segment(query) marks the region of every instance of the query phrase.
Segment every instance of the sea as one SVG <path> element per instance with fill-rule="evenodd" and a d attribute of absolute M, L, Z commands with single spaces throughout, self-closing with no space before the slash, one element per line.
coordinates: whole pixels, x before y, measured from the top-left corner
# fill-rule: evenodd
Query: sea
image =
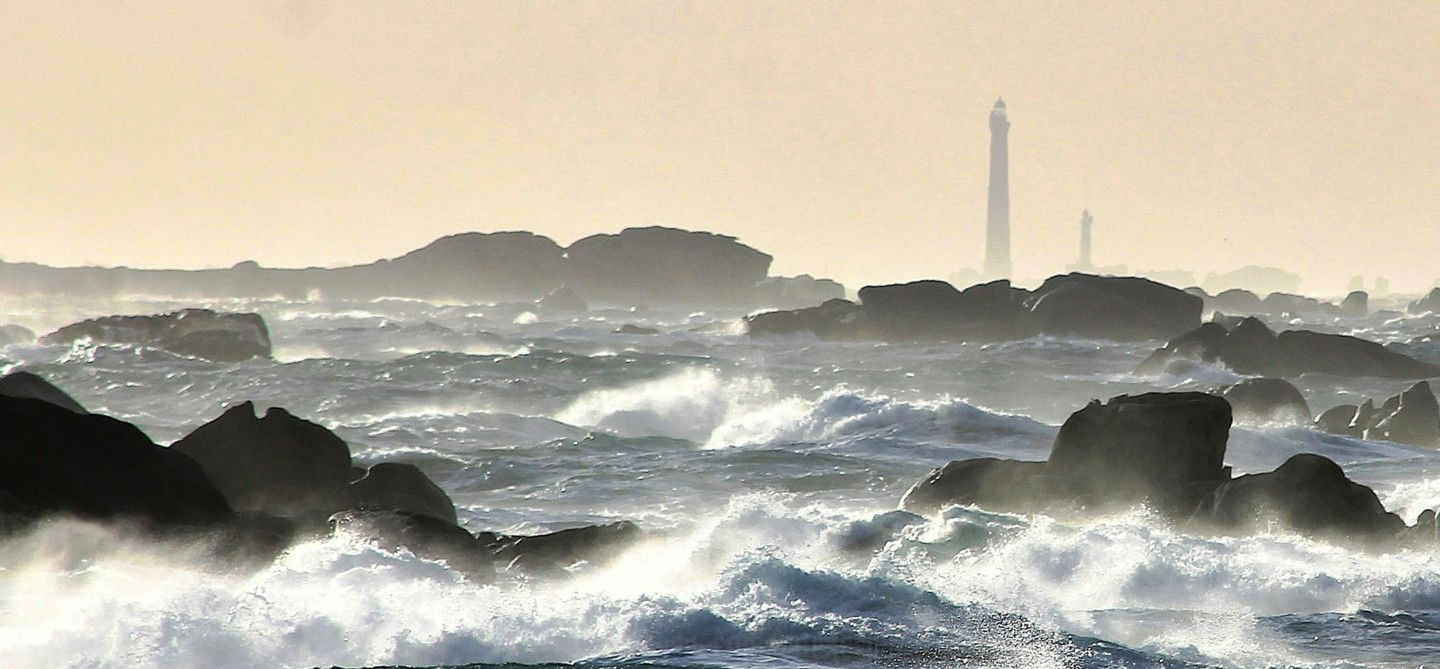
<path fill-rule="evenodd" d="M 265 299 L 204 302 L 137 296 L 121 302 L 8 297 L 0 305 L 4 319 L 42 333 L 84 317 L 200 306 L 262 313 L 271 330 L 275 359 L 224 365 L 133 346 L 15 344 L 0 350 L 0 371 L 29 370 L 48 378 L 93 411 L 133 422 L 158 443 L 168 444 L 240 401 L 280 407 L 330 428 L 347 441 L 358 464 L 397 460 L 417 464 L 451 495 L 466 529 L 532 533 L 628 519 L 647 529 L 647 538 L 608 563 L 576 566 L 562 579 L 507 574 L 482 584 L 441 563 L 345 534 L 298 544 L 268 565 L 243 569 L 211 563 L 186 546 L 147 541 L 107 527 L 60 519 L 0 545 L 0 665 L 17 668 L 442 667 L 812 668 L 816 667 L 1440 667 L 1440 551 L 1364 552 L 1275 531 L 1247 537 L 1201 536 L 1168 525 L 1141 508 L 1083 522 L 954 507 L 915 522 L 893 512 L 910 484 L 949 460 L 985 456 L 1043 460 L 1064 418 L 1093 399 L 1157 390 L 1211 390 L 1241 379 L 1218 365 L 1148 378 L 1133 370 L 1159 342 L 1122 343 L 1041 337 L 1001 344 L 914 345 L 822 342 L 808 336 L 748 338 L 740 312 L 626 309 L 551 314 L 530 305 L 441 304 L 405 299 L 342 302 Z M 1267 471 L 1297 452 L 1331 457 L 1409 522 L 1440 503 L 1440 450 L 1321 434 L 1305 425 L 1236 425 L 1226 457 L 1237 473 Z M 1271 324 L 1363 335 L 1440 362 L 1440 317 L 1391 313 L 1360 319 Z M 1399 393 L 1409 382 L 1310 375 L 1295 380 L 1313 411 Z M 616 333 L 626 324 L 657 330 L 653 335 Z"/>

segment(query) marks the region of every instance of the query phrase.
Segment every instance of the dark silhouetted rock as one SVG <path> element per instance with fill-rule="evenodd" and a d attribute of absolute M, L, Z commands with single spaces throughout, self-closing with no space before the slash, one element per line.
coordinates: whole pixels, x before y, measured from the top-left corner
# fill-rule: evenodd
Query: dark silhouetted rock
<path fill-rule="evenodd" d="M 954 461 L 934 470 L 911 487 L 902 498 L 901 507 L 907 511 L 930 512 L 948 505 L 971 505 L 1001 511 L 1040 510 L 1066 497 L 1064 480 L 1053 480 L 1048 474 L 1045 462 L 1023 461 L 987 457 Z"/>
<path fill-rule="evenodd" d="M 179 354 L 223 362 L 234 362 L 271 355 L 271 343 L 266 325 L 258 314 L 217 312 L 206 309 L 186 309 L 168 314 L 141 316 L 108 316 L 74 323 L 42 337 L 40 342 L 50 344 L 68 344 L 87 339 L 95 342 L 140 345 L 166 350 Z"/>
<path fill-rule="evenodd" d="M 411 464 L 393 463 L 379 463 L 370 467 L 365 476 L 349 484 L 351 503 L 354 508 L 389 511 L 401 511 L 433 517 L 454 524 L 458 522 L 453 502 L 446 493 L 417 467 Z"/>
<path fill-rule="evenodd" d="M 831 299 L 844 299 L 846 290 L 843 285 L 833 280 L 816 278 L 807 274 L 793 277 L 771 277 L 761 280 L 756 287 L 756 300 L 758 305 L 778 309 L 793 309 L 806 308 L 819 305 Z"/>
<path fill-rule="evenodd" d="M 1362 437 L 1363 430 L 1355 429 L 1355 421 L 1359 406 L 1347 404 L 1334 407 L 1321 413 L 1313 422 L 1316 429 L 1329 433 L 1357 437 Z"/>
<path fill-rule="evenodd" d="M 1419 315 L 1429 313 L 1440 313 L 1440 286 L 1433 289 L 1424 297 L 1409 304 L 1407 310 L 1410 314 Z"/>
<path fill-rule="evenodd" d="M 638 541 L 644 535 L 638 526 L 628 521 L 618 521 L 605 524 L 567 529 L 547 534 L 531 536 L 494 536 L 488 549 L 498 562 L 523 571 L 550 573 L 569 567 L 581 562 L 598 563 L 609 560 Z"/>
<path fill-rule="evenodd" d="M 1049 278 L 1030 297 L 1027 304 L 1034 315 L 1041 331 L 1052 335 L 1121 340 L 1169 339 L 1200 325 L 1204 303 L 1202 299 L 1176 288 L 1138 277 L 1108 277 L 1073 273 Z"/>
<path fill-rule="evenodd" d="M 323 278 L 328 293 L 339 292 L 360 295 L 391 295 L 427 298 L 499 301 L 512 300 L 535 300 L 555 290 L 564 283 L 566 263 L 564 250 L 550 238 L 522 230 L 490 233 L 465 233 L 440 238 L 426 246 L 389 261 L 332 272 Z"/>
<path fill-rule="evenodd" d="M 310 511 L 333 512 L 349 508 L 350 498 L 347 487 L 351 479 L 350 453 L 347 444 L 324 427 L 298 418 L 280 408 L 269 408 L 263 418 L 256 418 L 254 405 L 248 401 L 229 409 L 216 419 L 200 427 L 173 444 L 172 449 L 192 457 L 235 509 L 290 516 Z"/>
<path fill-rule="evenodd" d="M 1282 379 L 1268 378 L 1252 378 L 1224 388 L 1219 394 L 1230 402 L 1234 414 L 1237 419 L 1258 422 L 1275 422 L 1307 424 L 1311 421 L 1310 409 L 1302 393 L 1292 384 Z"/>
<path fill-rule="evenodd" d="M 766 312 L 750 316 L 745 319 L 747 331 L 751 336 L 784 335 L 808 332 L 823 340 L 858 340 L 873 338 L 873 328 L 868 317 L 859 305 L 844 299 L 834 299 L 819 306 L 799 310 Z"/>
<path fill-rule="evenodd" d="M 1267 295 L 1262 301 L 1263 307 L 1267 313 L 1285 318 L 1312 315 L 1332 316 L 1339 315 L 1340 311 L 1335 305 L 1323 302 L 1317 299 L 1295 294 L 1277 292 Z"/>
<path fill-rule="evenodd" d="M 1420 382 L 1403 392 L 1390 398 L 1372 415 L 1368 417 L 1363 432 L 1364 439 L 1381 440 L 1423 446 L 1440 446 L 1440 408 L 1428 382 Z"/>
<path fill-rule="evenodd" d="M 1369 311 L 1368 300 L 1368 293 L 1356 290 L 1351 292 L 1345 297 L 1340 306 L 1340 310 L 1345 316 L 1352 317 L 1362 317 L 1368 315 Z"/>
<path fill-rule="evenodd" d="M 1309 536 L 1332 539 L 1343 538 L 1371 545 L 1389 541 L 1405 528 L 1404 522 L 1395 514 L 1387 512 L 1373 490 L 1348 479 L 1339 465 L 1326 457 L 1314 454 L 1300 454 L 1291 457 L 1273 472 L 1247 475 L 1236 478 L 1215 489 L 1196 512 L 1195 519 L 1204 524 L 1229 532 L 1265 531 L 1271 524 L 1278 524 Z"/>
<path fill-rule="evenodd" d="M 19 398 L 30 398 L 42 400 L 77 413 L 87 413 L 86 409 L 70 396 L 41 377 L 30 372 L 15 371 L 0 378 L 0 395 Z"/>
<path fill-rule="evenodd" d="M 1105 404 L 1095 401 L 1070 416 L 1061 427 L 1047 463 L 1049 476 L 1066 480 L 1086 502 L 1103 506 L 1132 504 L 1142 499 L 1164 514 L 1189 514 L 1203 496 L 1230 476 L 1223 460 L 1233 415 L 1228 401 L 1211 394 L 1192 393 L 1153 393 L 1115 397 Z"/>
<path fill-rule="evenodd" d="M 1233 288 L 1223 291 L 1208 300 L 1209 307 L 1213 310 L 1235 314 L 1250 315 L 1265 312 L 1265 307 L 1260 297 L 1252 292 L 1242 289 Z"/>
<path fill-rule="evenodd" d="M 1440 367 L 1415 359 L 1371 341 L 1345 335 L 1320 333 L 1304 330 L 1290 330 L 1276 334 L 1255 317 L 1244 319 L 1217 342 L 1215 328 L 1209 324 L 1176 338 L 1143 362 L 1141 368 L 1148 370 L 1163 369 L 1170 359 L 1199 356 L 1201 360 L 1218 360 L 1234 371 L 1245 374 L 1287 378 L 1309 373 L 1320 373 L 1344 376 L 1368 376 L 1386 378 L 1430 378 L 1440 376 Z"/>
<path fill-rule="evenodd" d="M 0 515 L 33 519 L 62 513 L 95 520 L 131 520 L 154 526 L 212 524 L 226 519 L 232 511 L 223 496 L 192 460 L 182 453 L 156 445 L 135 426 L 109 417 L 76 412 L 39 399 L 0 396 Z"/>
<path fill-rule="evenodd" d="M 422 558 L 442 561 L 456 570 L 483 581 L 493 577 L 495 560 L 484 543 L 459 526 L 428 515 L 396 511 L 351 510 L 337 513 L 329 518 L 335 532 L 347 532 L 367 538 L 385 550 L 394 551 L 405 549 Z"/>
<path fill-rule="evenodd" d="M 567 285 L 557 289 L 537 302 L 537 306 L 545 310 L 561 312 L 582 312 L 587 310 L 588 306 L 578 293 Z"/>
<path fill-rule="evenodd" d="M 566 249 L 566 281 L 589 302 L 616 305 L 687 306 L 748 306 L 754 303 L 757 283 L 765 279 L 772 257 L 738 242 L 733 237 L 661 227 L 626 228 L 617 234 L 599 234 L 580 239 Z"/>
<path fill-rule="evenodd" d="M 999 341 L 1029 337 L 1037 333 L 1035 321 L 1023 303 L 1029 292 L 1014 288 L 1004 280 L 975 285 L 960 292 L 944 281 L 928 280 L 901 284 L 866 286 L 858 292 L 865 312 L 881 337 L 890 341 Z"/>

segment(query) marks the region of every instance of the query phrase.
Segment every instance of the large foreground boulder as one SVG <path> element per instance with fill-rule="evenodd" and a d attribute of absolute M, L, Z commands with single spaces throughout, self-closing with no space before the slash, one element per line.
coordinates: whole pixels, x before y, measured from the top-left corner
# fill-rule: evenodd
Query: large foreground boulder
<path fill-rule="evenodd" d="M 0 378 L 0 396 L 39 399 L 77 413 L 87 413 L 86 409 L 69 395 L 38 375 L 24 371 L 15 371 Z"/>
<path fill-rule="evenodd" d="M 950 504 L 973 504 L 1001 511 L 1034 511 L 1063 506 L 1090 512 L 1146 504 L 1169 517 L 1186 518 L 1206 494 L 1229 478 L 1229 469 L 1223 463 L 1232 417 L 1229 404 L 1222 398 L 1201 393 L 1150 393 L 1136 396 L 1119 396 L 1102 405 L 1098 400 L 1073 414 L 1061 427 L 1047 462 L 1030 462 L 984 458 L 952 462 L 930 473 L 907 492 L 901 506 L 909 510 L 927 511 Z"/>
<path fill-rule="evenodd" d="M 1282 379 L 1268 378 L 1250 378 L 1222 389 L 1218 394 L 1230 403 L 1234 414 L 1238 420 L 1261 423 L 1287 423 L 1308 424 L 1311 420 L 1310 409 L 1302 393 L 1291 383 Z"/>
<path fill-rule="evenodd" d="M 1112 398 L 1107 404 L 1094 401 L 1071 416 L 1060 428 L 1046 466 L 1050 476 L 1066 479 L 1088 502 L 1105 506 L 1130 505 L 1141 499 L 1163 513 L 1189 513 L 1203 496 L 1230 475 L 1223 462 L 1233 413 L 1225 399 L 1204 393 L 1150 393 Z"/>
<path fill-rule="evenodd" d="M 235 362 L 272 355 L 272 347 L 267 327 L 259 314 L 218 312 L 208 309 L 187 309 L 166 314 L 130 316 L 109 316 L 87 320 L 65 326 L 41 338 L 41 344 L 68 344 L 86 340 L 102 343 L 129 344 L 158 348 L 182 355 L 222 362 Z"/>
<path fill-rule="evenodd" d="M 0 505 L 0 514 L 8 518 L 32 519 L 62 514 L 97 520 L 130 520 L 157 527 L 219 523 L 229 517 L 232 510 L 222 493 L 210 483 L 195 462 L 181 452 L 156 445 L 135 426 L 106 416 L 78 412 L 38 398 L 0 396 Z"/>
<path fill-rule="evenodd" d="M 1273 472 L 1240 476 L 1215 489 L 1196 512 L 1194 520 L 1209 527 L 1229 532 L 1252 532 L 1263 531 L 1277 525 L 1319 538 L 1355 540 L 1366 544 L 1376 544 L 1393 540 L 1406 524 L 1395 514 L 1387 512 L 1372 489 L 1349 480 L 1339 465 L 1326 457 L 1314 454 L 1300 454 L 1291 457 Z"/>
<path fill-rule="evenodd" d="M 1036 290 L 1026 303 L 1035 317 L 1040 330 L 1051 335 L 1120 340 L 1168 339 L 1200 325 L 1204 303 L 1203 299 L 1179 289 L 1140 277 L 1112 277 L 1073 273 L 1049 278 Z"/>
<path fill-rule="evenodd" d="M 253 403 L 247 401 L 228 409 L 221 416 L 197 429 L 173 444 L 172 448 L 193 458 L 237 510 L 255 511 L 284 516 L 294 516 L 310 512 L 334 513 L 350 507 L 351 460 L 348 444 L 323 427 L 296 417 L 281 408 L 272 408 L 257 419 Z"/>
<path fill-rule="evenodd" d="M 1309 373 L 1411 379 L 1440 377 L 1440 367 L 1391 350 L 1377 343 L 1351 336 L 1298 330 L 1275 333 L 1258 319 L 1251 317 L 1242 320 L 1222 337 L 1216 329 L 1219 324 L 1209 323 L 1175 338 L 1140 364 L 1139 372 L 1151 372 L 1165 368 L 1176 360 L 1219 361 L 1238 373 L 1289 378 Z"/>

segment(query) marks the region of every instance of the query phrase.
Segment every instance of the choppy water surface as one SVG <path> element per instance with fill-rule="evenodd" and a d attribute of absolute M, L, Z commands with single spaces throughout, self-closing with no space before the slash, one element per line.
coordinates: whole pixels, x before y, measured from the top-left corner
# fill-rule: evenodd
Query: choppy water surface
<path fill-rule="evenodd" d="M 988 455 L 1043 459 L 1059 422 L 1090 399 L 1153 389 L 1212 388 L 1238 378 L 1219 367 L 1154 380 L 1129 374 L 1152 345 L 1037 339 L 999 345 L 915 346 L 824 343 L 801 337 L 756 341 L 739 334 L 737 314 L 604 311 L 557 317 L 515 306 L 442 305 L 384 300 L 338 304 L 257 301 L 211 305 L 261 312 L 271 326 L 277 360 L 223 366 L 150 350 L 19 345 L 3 350 L 5 364 L 43 374 L 91 408 L 135 423 L 166 444 L 243 399 L 280 406 L 337 430 L 361 462 L 400 460 L 417 463 L 452 494 L 467 528 L 528 532 L 632 518 L 657 534 L 613 563 L 562 581 L 471 583 L 442 565 L 343 536 L 299 546 L 261 572 L 226 573 L 205 566 L 180 547 L 143 544 L 96 527 L 60 522 L 0 547 L 0 645 L 8 667 L 434 666 L 725 667 L 949 667 L 1415 666 L 1440 662 L 1440 553 L 1363 554 L 1282 534 L 1224 539 L 1177 534 L 1138 511 L 1081 525 L 955 508 L 909 529 L 878 552 L 855 555 L 837 547 L 885 522 L 907 485 L 950 459 Z M 1302 427 L 1241 426 L 1232 432 L 1229 460 L 1239 472 L 1265 470 L 1302 450 L 1328 454 L 1410 521 L 1423 508 L 1440 506 L 1440 457 L 1432 450 L 1326 436 Z M 41 331 L 83 316 L 195 306 L 144 300 L 118 306 L 20 301 L 7 305 L 10 320 Z M 1413 354 L 1436 359 L 1435 320 L 1385 318 L 1320 326 L 1408 344 Z M 1300 378 L 1315 413 L 1341 402 L 1393 394 L 1408 384 L 1375 379 Z M 658 328 L 659 335 L 614 334 L 626 322 Z"/>

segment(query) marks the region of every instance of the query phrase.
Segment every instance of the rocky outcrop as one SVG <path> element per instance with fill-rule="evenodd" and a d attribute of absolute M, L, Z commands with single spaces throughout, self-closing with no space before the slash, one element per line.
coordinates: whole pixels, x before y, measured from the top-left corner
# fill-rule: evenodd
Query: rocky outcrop
<path fill-rule="evenodd" d="M 866 313 L 859 305 L 844 299 L 832 299 L 817 307 L 788 311 L 771 311 L 745 317 L 746 331 L 752 336 L 787 335 L 804 332 L 812 333 L 820 339 L 837 341 L 846 340 L 861 340 L 874 338 L 874 327 Z"/>
<path fill-rule="evenodd" d="M 87 320 L 65 326 L 41 338 L 41 344 L 68 344 L 87 340 L 99 343 L 129 344 L 158 348 L 179 354 L 221 362 L 235 362 L 271 355 L 271 344 L 268 329 L 259 314 L 218 312 L 208 309 L 187 309 L 167 314 L 136 316 L 109 316 Z"/>
<path fill-rule="evenodd" d="M 1291 383 L 1282 379 L 1268 378 L 1250 378 L 1222 389 L 1218 394 L 1229 402 L 1237 420 L 1260 423 L 1285 423 L 1308 424 L 1311 420 L 1310 409 L 1302 393 Z"/>
<path fill-rule="evenodd" d="M 332 270 L 319 278 L 325 294 L 392 295 L 425 298 L 497 301 L 510 300 L 532 301 L 550 293 L 563 285 L 566 263 L 564 250 L 550 238 L 525 231 L 507 231 L 490 233 L 470 232 L 443 237 L 423 247 L 391 260 L 363 266 Z"/>
<path fill-rule="evenodd" d="M 1346 539 L 1372 545 L 1390 542 L 1405 528 L 1405 523 L 1395 514 L 1387 512 L 1372 489 L 1349 480 L 1339 465 L 1326 457 L 1314 454 L 1299 454 L 1291 457 L 1273 472 L 1240 476 L 1218 487 L 1203 502 L 1193 518 L 1199 525 L 1231 533 L 1263 531 L 1277 524 L 1310 536 L 1328 539 Z"/>
<path fill-rule="evenodd" d="M 774 309 L 796 309 L 812 307 L 833 299 L 843 299 L 846 293 L 844 285 L 832 280 L 814 277 L 806 274 L 793 277 L 771 277 L 761 280 L 756 287 L 756 305 Z"/>
<path fill-rule="evenodd" d="M 1440 313 L 1440 286 L 1433 289 L 1424 297 L 1409 304 L 1407 310 L 1410 314 L 1419 315 L 1430 313 Z"/>
<path fill-rule="evenodd" d="M 765 279 L 772 257 L 724 235 L 660 227 L 626 228 L 617 234 L 599 234 L 580 239 L 566 249 L 565 279 L 587 302 L 620 305 L 674 306 L 685 305 L 747 306 L 754 302 L 757 283 Z"/>
<path fill-rule="evenodd" d="M 817 309 L 761 314 L 750 318 L 752 334 L 767 334 L 808 329 L 824 339 L 878 339 L 897 342 L 991 342 L 1021 339 L 1043 333 L 1058 336 L 1122 340 L 1166 338 L 1199 325 L 1203 300 L 1191 294 L 1145 279 L 1130 277 L 1106 277 L 1084 274 L 1070 274 L 1050 278 L 1034 293 L 1014 287 L 1004 280 L 980 284 L 959 291 L 944 281 L 930 280 L 888 285 L 866 286 L 859 291 L 859 309 L 847 306 L 843 311 L 834 300 Z"/>
<path fill-rule="evenodd" d="M 1145 360 L 1137 371 L 1152 372 L 1164 368 L 1177 359 L 1219 361 L 1238 373 L 1286 378 L 1308 373 L 1417 379 L 1440 376 L 1440 367 L 1388 349 L 1377 343 L 1355 337 L 1302 330 L 1290 330 L 1276 334 L 1257 318 L 1242 319 L 1238 325 L 1221 336 L 1216 323 L 1209 323 L 1172 340 Z"/>
<path fill-rule="evenodd" d="M 0 378 L 0 396 L 37 399 L 48 402 L 76 413 L 87 413 L 86 409 L 69 395 L 38 375 L 24 371 L 15 371 Z"/>
<path fill-rule="evenodd" d="M 1265 312 L 1265 307 L 1260 297 L 1254 293 L 1244 289 L 1232 288 L 1223 291 L 1208 300 L 1208 307 L 1213 310 L 1234 314 L 1255 314 Z"/>
<path fill-rule="evenodd" d="M 1370 399 L 1361 405 L 1340 405 L 1324 412 L 1315 422 L 1316 428 L 1327 432 L 1371 440 L 1380 440 L 1421 446 L 1440 447 L 1440 407 L 1428 382 L 1419 382 L 1403 392 L 1386 399 L 1378 409 Z"/>
<path fill-rule="evenodd" d="M 445 492 L 417 467 L 411 464 L 385 462 L 373 465 L 367 469 L 365 475 L 349 484 L 350 507 L 358 509 L 374 509 L 403 512 L 427 516 L 453 524 L 458 523 L 454 504 Z"/>
<path fill-rule="evenodd" d="M 998 510 L 1033 511 L 1062 506 L 1093 511 L 1144 503 L 1171 517 L 1187 517 L 1208 492 L 1230 477 L 1223 461 L 1232 415 L 1225 399 L 1201 393 L 1151 393 L 1135 396 L 1119 396 L 1102 405 L 1098 400 L 1071 415 L 1060 429 L 1047 462 L 1028 462 L 984 458 L 953 462 L 934 471 L 910 489 L 902 500 L 902 509 L 929 510 L 949 504 L 974 504 Z"/>
<path fill-rule="evenodd" d="M 294 517 L 309 512 L 331 513 L 350 508 L 351 455 L 345 442 L 323 427 L 296 417 L 281 408 L 272 408 L 257 419 L 253 403 L 247 401 L 228 409 L 218 418 L 200 427 L 173 444 L 172 448 L 194 459 L 235 509 Z"/>
<path fill-rule="evenodd" d="M 1348 317 L 1363 317 L 1369 315 L 1369 310 L 1368 293 L 1359 290 L 1348 293 L 1340 305 L 1340 310 L 1342 314 Z"/>
<path fill-rule="evenodd" d="M 1040 330 L 1051 335 L 1118 340 L 1168 339 L 1200 325 L 1204 303 L 1202 299 L 1178 289 L 1140 277 L 1105 277 L 1075 273 L 1048 278 L 1026 302 L 1034 316 Z"/>
<path fill-rule="evenodd" d="M 514 569 L 539 573 L 551 573 L 585 562 L 604 562 L 632 545 L 642 537 L 641 529 L 629 520 L 567 529 L 540 535 L 524 536 L 476 535 L 489 553 L 500 563 Z"/>
<path fill-rule="evenodd" d="M 1435 540 L 1434 517 L 1409 529 L 1395 514 L 1387 512 L 1372 489 L 1348 479 L 1337 463 L 1317 454 L 1294 455 L 1273 472 L 1232 477 L 1223 462 L 1231 417 L 1230 405 L 1223 398 L 1197 393 L 1151 393 L 1117 397 L 1104 404 L 1096 401 L 1071 416 L 1061 428 L 1047 462 L 1031 462 L 983 458 L 951 462 L 916 482 L 900 502 L 904 510 L 927 512 L 952 504 L 971 504 L 1000 512 L 1091 514 L 1144 504 L 1173 521 L 1209 532 L 1246 533 L 1280 527 L 1318 538 L 1350 541 L 1377 547 L 1395 547 Z"/>
<path fill-rule="evenodd" d="M 0 515 L 8 522 L 60 515 L 110 521 L 131 521 L 158 528 L 218 523 L 227 519 L 232 511 L 224 496 L 210 483 L 196 463 L 182 453 L 156 445 L 135 426 L 106 416 L 77 412 L 40 399 L 0 396 L 0 461 Z"/>

